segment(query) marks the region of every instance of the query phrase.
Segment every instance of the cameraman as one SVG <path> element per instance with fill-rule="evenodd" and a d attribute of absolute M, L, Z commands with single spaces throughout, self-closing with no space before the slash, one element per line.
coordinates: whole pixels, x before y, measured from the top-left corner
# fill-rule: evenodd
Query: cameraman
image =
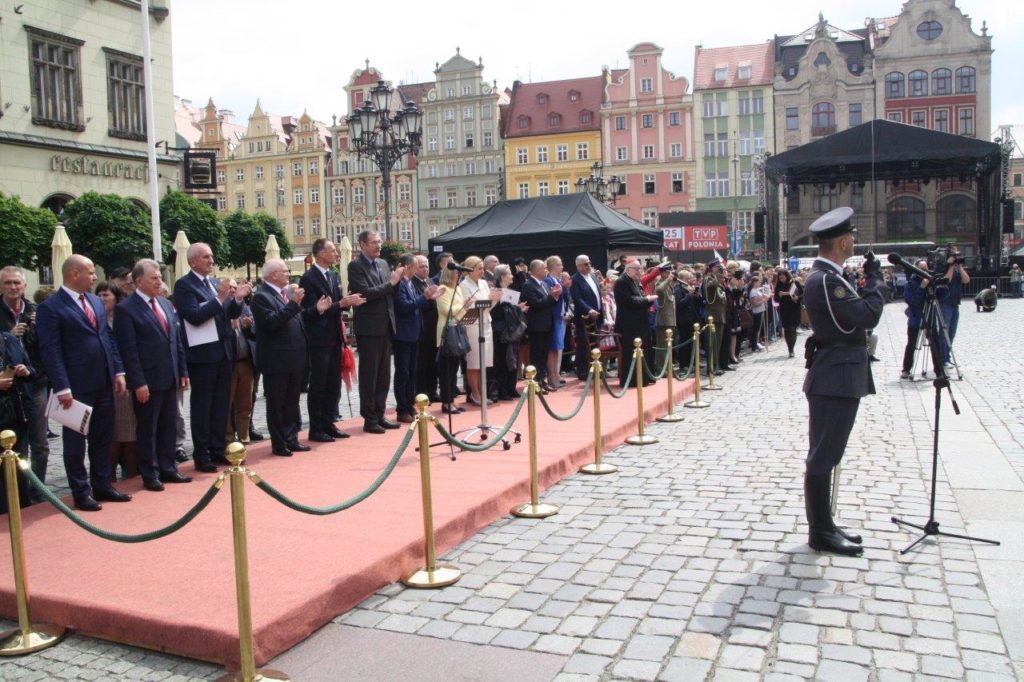
<path fill-rule="evenodd" d="M 929 279 L 922 279 L 916 274 L 910 277 L 904 288 L 904 299 L 907 305 L 906 312 L 907 318 L 907 339 L 903 359 L 902 370 L 900 376 L 901 380 L 910 380 L 917 340 L 922 322 L 923 309 L 926 295 L 926 289 L 931 283 Z M 928 265 L 926 260 L 921 260 L 916 263 L 919 268 L 927 272 Z"/>
<path fill-rule="evenodd" d="M 970 277 L 963 267 L 960 253 L 957 247 L 951 244 L 947 252 L 945 278 L 948 282 L 945 286 L 938 289 L 936 293 L 939 300 L 939 305 L 948 335 L 948 344 L 944 336 L 941 340 L 941 347 L 944 366 L 948 369 L 953 368 L 950 360 L 951 346 L 955 338 L 959 317 L 959 306 L 963 291 L 963 286 L 970 283 Z"/>

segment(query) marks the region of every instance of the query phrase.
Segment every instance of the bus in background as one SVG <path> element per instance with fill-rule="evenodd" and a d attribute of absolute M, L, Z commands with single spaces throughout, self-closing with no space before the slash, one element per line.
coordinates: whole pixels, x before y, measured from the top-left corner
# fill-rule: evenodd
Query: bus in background
<path fill-rule="evenodd" d="M 869 251 L 873 251 L 876 257 L 882 261 L 883 267 L 889 267 L 887 260 L 888 253 L 897 253 L 903 258 L 912 262 L 922 259 L 927 259 L 930 251 L 936 249 L 936 243 L 928 241 L 915 242 L 883 243 L 855 243 L 854 255 L 844 263 L 856 269 L 862 266 L 865 254 Z M 781 266 L 786 267 L 792 270 L 792 259 L 796 259 L 796 270 L 809 269 L 817 255 L 818 249 L 816 245 L 791 246 L 787 258 L 780 262 Z"/>

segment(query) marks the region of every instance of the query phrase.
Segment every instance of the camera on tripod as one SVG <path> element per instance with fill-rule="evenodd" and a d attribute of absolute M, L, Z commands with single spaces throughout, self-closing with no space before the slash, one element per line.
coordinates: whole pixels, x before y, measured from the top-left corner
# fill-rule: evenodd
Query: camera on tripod
<path fill-rule="evenodd" d="M 946 246 L 938 247 L 928 252 L 928 258 L 929 270 L 935 273 L 945 273 L 949 266 L 954 264 L 963 266 L 963 259 L 958 249 L 955 245 L 951 244 Z M 954 259 L 950 263 L 950 257 Z"/>

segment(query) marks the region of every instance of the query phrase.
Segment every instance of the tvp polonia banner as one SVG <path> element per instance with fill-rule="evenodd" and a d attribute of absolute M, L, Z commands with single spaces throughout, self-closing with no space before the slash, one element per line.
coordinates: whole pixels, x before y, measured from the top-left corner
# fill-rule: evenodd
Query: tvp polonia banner
<path fill-rule="evenodd" d="M 703 225 L 698 226 L 662 227 L 665 251 L 709 251 L 718 249 L 729 250 L 728 231 L 726 225 Z"/>

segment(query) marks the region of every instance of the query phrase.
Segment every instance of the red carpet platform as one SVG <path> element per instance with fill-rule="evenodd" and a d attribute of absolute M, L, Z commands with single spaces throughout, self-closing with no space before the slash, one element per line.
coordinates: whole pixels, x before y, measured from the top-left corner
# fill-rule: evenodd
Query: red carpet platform
<path fill-rule="evenodd" d="M 25 539 L 32 620 L 57 623 L 97 637 L 198 658 L 237 664 L 238 650 L 229 494 L 227 485 L 208 508 L 180 532 L 157 541 L 128 545 L 101 540 L 72 524 L 48 504 L 24 509 Z M 291 511 L 248 483 L 246 489 L 252 607 L 257 664 L 268 661 L 401 575 L 421 566 L 424 560 L 418 456 L 414 439 L 393 473 L 375 495 L 350 510 L 321 518 Z M 529 501 L 526 407 L 515 427 L 523 432 L 523 443 L 482 453 L 462 452 L 454 463 L 448 459 L 448 446 L 432 447 L 433 500 L 438 553 L 450 549 L 484 526 L 505 515 L 513 505 Z M 330 506 L 364 489 L 380 472 L 401 440 L 402 430 L 379 436 L 363 433 L 353 422 L 341 424 L 354 437 L 331 444 L 314 444 L 314 450 L 288 459 L 272 456 L 266 443 L 251 447 L 247 465 L 277 489 L 305 504 Z M 128 504 L 105 504 L 102 512 L 86 515 L 89 521 L 107 530 L 134 534 L 158 528 L 178 518 L 204 493 L 216 475 L 194 473 L 189 463 L 181 470 L 196 477 L 192 484 L 168 485 L 161 494 L 144 491 L 138 478 L 118 486 L 136 497 Z M 570 422 L 555 422 L 538 406 L 538 447 L 541 485 L 546 488 L 593 458 L 592 410 L 589 402 Z M 621 401 L 602 395 L 602 422 L 606 452 L 636 431 L 636 401 L 632 391 Z M 0 557 L 0 613 L 11 619 L 16 614 L 7 524 L 3 518 Z M 648 421 L 667 411 L 665 380 L 644 390 Z M 581 385 L 574 381 L 548 398 L 554 411 L 566 414 L 577 402 Z M 501 402 L 488 412 L 492 424 L 505 424 L 513 405 Z M 455 429 L 476 425 L 480 416 L 475 410 L 455 417 Z M 692 391 L 692 381 L 674 383 L 677 402 Z M 440 440 L 433 428 L 431 442 Z"/>

